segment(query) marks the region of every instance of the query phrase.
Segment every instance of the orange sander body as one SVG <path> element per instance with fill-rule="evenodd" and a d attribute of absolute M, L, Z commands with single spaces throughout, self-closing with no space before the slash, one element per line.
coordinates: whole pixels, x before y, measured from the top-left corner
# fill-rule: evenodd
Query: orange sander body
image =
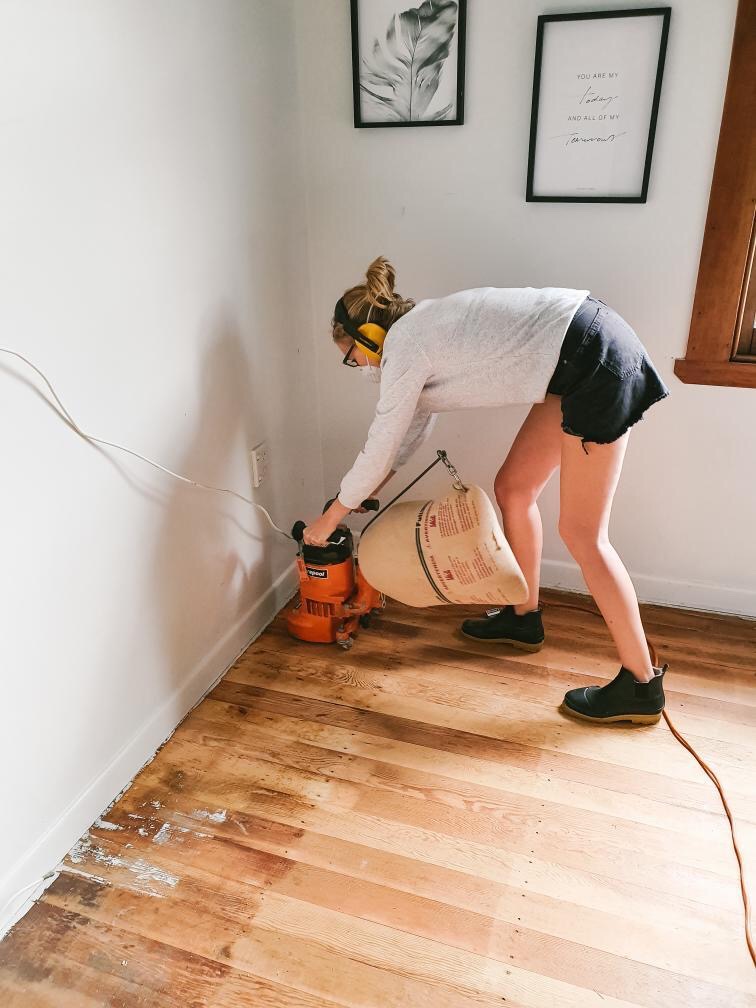
<path fill-rule="evenodd" d="M 293 637 L 309 642 L 336 643 L 346 649 L 350 648 L 359 627 L 369 626 L 371 615 L 384 607 L 386 599 L 362 577 L 354 551 L 354 543 L 351 531 L 343 525 L 337 528 L 324 547 L 305 545 L 302 540 L 305 523 L 297 522 L 292 530 L 292 536 L 300 545 L 297 561 L 300 583 L 299 595 L 286 615 L 287 629 Z M 372 499 L 363 503 L 367 510 L 377 510 L 377 502 Z"/>

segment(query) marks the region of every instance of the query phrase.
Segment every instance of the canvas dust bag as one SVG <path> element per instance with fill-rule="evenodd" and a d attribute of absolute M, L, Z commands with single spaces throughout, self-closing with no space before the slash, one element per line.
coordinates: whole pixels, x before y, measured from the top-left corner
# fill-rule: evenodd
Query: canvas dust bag
<path fill-rule="evenodd" d="M 358 559 L 362 574 L 375 589 L 394 599 L 414 607 L 476 603 L 502 606 L 526 601 L 528 594 L 527 584 L 498 522 L 492 503 L 482 488 L 473 486 L 464 490 L 454 489 L 440 500 L 403 502 L 390 507 L 362 536 L 359 544 Z"/>

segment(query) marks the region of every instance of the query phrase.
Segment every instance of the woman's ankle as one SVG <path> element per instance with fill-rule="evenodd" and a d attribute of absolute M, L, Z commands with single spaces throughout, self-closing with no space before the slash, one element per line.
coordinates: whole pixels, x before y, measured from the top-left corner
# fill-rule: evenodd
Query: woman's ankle
<path fill-rule="evenodd" d="M 513 606 L 513 611 L 515 615 L 520 616 L 524 615 L 530 612 L 538 611 L 538 604 L 530 604 L 524 603 Z"/>
<path fill-rule="evenodd" d="M 653 666 L 651 666 L 646 670 L 637 671 L 636 669 L 623 664 L 623 667 L 632 674 L 636 681 L 640 683 L 648 683 L 654 678 L 655 674 Z"/>

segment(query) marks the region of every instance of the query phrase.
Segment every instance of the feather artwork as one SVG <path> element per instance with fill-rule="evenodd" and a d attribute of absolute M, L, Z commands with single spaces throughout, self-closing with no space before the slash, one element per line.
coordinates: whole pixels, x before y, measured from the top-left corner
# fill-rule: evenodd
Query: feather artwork
<path fill-rule="evenodd" d="M 453 107 L 453 103 L 433 112 L 428 111 L 436 95 L 457 25 L 458 3 L 453 0 L 425 0 L 420 6 L 394 14 L 383 39 L 375 38 L 370 54 L 364 58 L 360 86 L 364 104 L 375 117 L 399 122 L 420 120 L 437 121 L 447 118 Z"/>

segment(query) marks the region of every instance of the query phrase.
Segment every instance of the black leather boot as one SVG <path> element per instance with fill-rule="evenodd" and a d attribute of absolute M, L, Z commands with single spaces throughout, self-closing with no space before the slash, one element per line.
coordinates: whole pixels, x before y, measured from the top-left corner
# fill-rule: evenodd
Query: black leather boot
<path fill-rule="evenodd" d="M 596 723 L 631 722 L 637 724 L 652 724 L 659 721 L 665 704 L 663 677 L 668 667 L 666 662 L 661 668 L 654 667 L 654 678 L 647 683 L 638 682 L 630 670 L 622 666 L 617 676 L 610 682 L 602 687 L 592 686 L 569 690 L 565 695 L 561 709 L 570 716 Z"/>
<path fill-rule="evenodd" d="M 466 637 L 485 642 L 508 643 L 517 648 L 531 652 L 536 652 L 543 646 L 544 632 L 540 608 L 521 615 L 515 614 L 512 604 L 502 608 L 490 610 L 484 619 L 469 619 L 462 622 L 461 631 Z"/>

